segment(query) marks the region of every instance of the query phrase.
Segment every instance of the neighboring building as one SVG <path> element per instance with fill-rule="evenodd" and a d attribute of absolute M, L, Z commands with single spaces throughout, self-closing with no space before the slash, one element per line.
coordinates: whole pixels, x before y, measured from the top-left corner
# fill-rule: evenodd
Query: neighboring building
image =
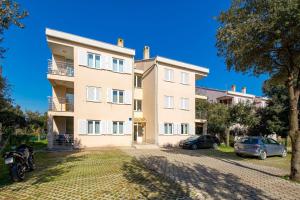
<path fill-rule="evenodd" d="M 208 75 L 209 69 L 157 56 L 150 59 L 150 48 L 145 46 L 143 60 L 134 61 L 135 50 L 125 48 L 123 39 L 118 39 L 118 45 L 113 45 L 54 30 L 46 29 L 47 41 L 53 57 L 49 61 L 47 77 L 52 87 L 52 97 L 49 97 L 49 110 L 48 114 L 49 120 L 48 144 L 49 148 L 68 143 L 72 146 L 79 147 L 124 146 L 130 146 L 135 143 L 147 143 L 159 145 L 175 145 L 181 140 L 195 134 L 195 125 L 204 127 L 200 133 L 205 133 L 206 119 L 196 118 L 195 107 L 195 98 L 206 98 L 200 95 L 195 95 L 195 81 Z"/>
<path fill-rule="evenodd" d="M 241 92 L 237 92 L 236 90 L 236 86 L 232 84 L 231 90 L 227 91 L 226 90 L 210 89 L 212 88 L 198 87 L 196 89 L 196 94 L 202 95 L 207 97 L 207 101 L 213 103 L 213 102 L 226 104 L 227 105 L 233 105 L 239 103 L 246 103 L 253 104 L 257 107 L 265 107 L 267 104 L 268 99 L 265 97 L 259 97 L 252 94 L 248 94 L 245 86 L 242 88 Z"/>

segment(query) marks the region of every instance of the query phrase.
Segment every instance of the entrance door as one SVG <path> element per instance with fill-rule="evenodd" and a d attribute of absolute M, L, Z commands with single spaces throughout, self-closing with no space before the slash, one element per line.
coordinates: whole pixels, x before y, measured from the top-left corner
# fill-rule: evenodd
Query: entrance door
<path fill-rule="evenodd" d="M 196 123 L 196 133 L 195 131 L 196 135 L 203 135 L 203 124 L 199 123 Z"/>
<path fill-rule="evenodd" d="M 142 143 L 143 141 L 143 137 L 144 133 L 143 131 L 143 127 L 141 123 L 134 123 L 134 141 L 138 143 Z"/>

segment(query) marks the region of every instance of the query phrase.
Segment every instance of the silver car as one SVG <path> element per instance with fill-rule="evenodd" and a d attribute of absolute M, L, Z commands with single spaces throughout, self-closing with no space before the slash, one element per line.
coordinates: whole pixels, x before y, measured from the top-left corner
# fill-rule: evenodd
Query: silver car
<path fill-rule="evenodd" d="M 287 150 L 285 146 L 280 144 L 276 141 L 270 138 L 248 136 L 250 137 L 244 137 L 238 140 L 234 145 L 235 152 L 238 156 L 245 155 L 256 156 L 263 160 L 267 158 L 267 156 L 273 156 L 278 155 L 284 157 L 286 157 L 287 153 Z"/>

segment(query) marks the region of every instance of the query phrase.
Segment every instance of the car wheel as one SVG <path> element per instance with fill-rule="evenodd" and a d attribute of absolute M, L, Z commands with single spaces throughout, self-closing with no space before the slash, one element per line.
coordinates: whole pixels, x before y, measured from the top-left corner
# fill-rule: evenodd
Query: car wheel
<path fill-rule="evenodd" d="M 264 160 L 267 158 L 267 153 L 263 150 L 260 151 L 259 159 Z"/>
<path fill-rule="evenodd" d="M 243 156 L 239 153 L 236 153 L 237 156 L 241 157 Z"/>
<path fill-rule="evenodd" d="M 197 149 L 197 145 L 195 144 L 193 144 L 192 147 L 193 150 L 196 150 Z"/>
<path fill-rule="evenodd" d="M 283 157 L 283 158 L 287 156 L 287 150 L 285 148 L 282 152 L 281 157 Z"/>
<path fill-rule="evenodd" d="M 218 149 L 218 144 L 217 143 L 213 143 L 213 149 Z"/>

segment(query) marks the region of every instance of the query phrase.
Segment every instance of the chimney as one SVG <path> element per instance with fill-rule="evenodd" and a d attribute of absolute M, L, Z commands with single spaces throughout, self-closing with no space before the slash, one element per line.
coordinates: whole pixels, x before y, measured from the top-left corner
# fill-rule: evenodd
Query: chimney
<path fill-rule="evenodd" d="M 143 59 L 149 59 L 150 57 L 150 47 L 148 46 L 144 46 L 143 53 Z"/>
<path fill-rule="evenodd" d="M 242 93 L 245 94 L 247 93 L 247 90 L 245 86 L 243 87 L 242 88 Z"/>
<path fill-rule="evenodd" d="M 117 46 L 122 47 L 124 47 L 124 40 L 122 38 L 118 38 L 117 45 Z"/>
<path fill-rule="evenodd" d="M 231 91 L 236 92 L 236 85 L 232 85 L 231 87 Z"/>

